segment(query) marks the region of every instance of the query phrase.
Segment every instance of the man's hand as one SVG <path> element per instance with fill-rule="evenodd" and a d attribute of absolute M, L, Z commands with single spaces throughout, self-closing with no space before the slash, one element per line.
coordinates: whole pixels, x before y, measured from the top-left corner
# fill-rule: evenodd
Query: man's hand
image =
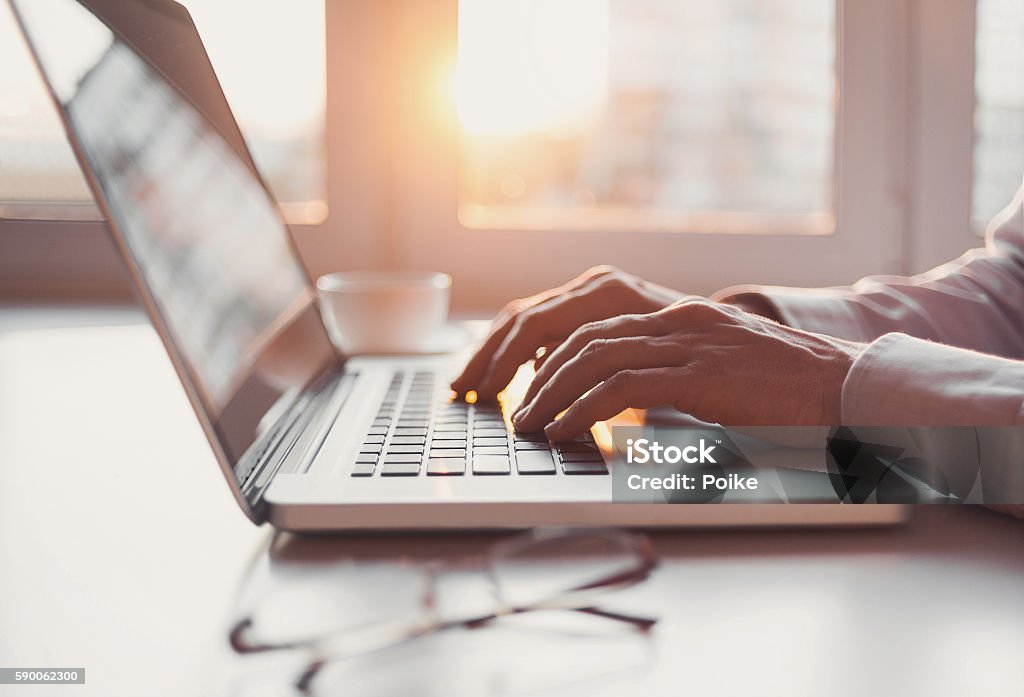
<path fill-rule="evenodd" d="M 547 355 L 575 330 L 585 323 L 628 313 L 648 313 L 661 309 L 682 298 L 684 294 L 648 282 L 610 266 L 593 268 L 564 285 L 528 298 L 512 301 L 498 314 L 485 341 L 451 385 L 452 389 L 461 394 L 474 389 L 480 399 L 492 399 L 505 388 L 522 364 L 536 356 L 539 349 L 544 348 Z"/>
<path fill-rule="evenodd" d="M 513 421 L 517 429 L 530 432 L 543 427 L 551 440 L 566 440 L 630 407 L 641 408 L 669 405 L 707 421 L 733 425 L 839 425 L 842 388 L 846 375 L 864 345 L 787 327 L 731 306 L 696 300 L 685 300 L 654 313 L 616 317 L 583 325 L 564 341 L 540 367 Z M 557 422 L 554 417 L 569 408 Z"/>

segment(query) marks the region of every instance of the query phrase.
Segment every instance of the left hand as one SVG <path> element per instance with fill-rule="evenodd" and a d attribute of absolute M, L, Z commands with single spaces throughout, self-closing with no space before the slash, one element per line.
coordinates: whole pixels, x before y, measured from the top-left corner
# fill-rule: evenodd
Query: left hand
<path fill-rule="evenodd" d="M 728 305 L 696 300 L 685 300 L 651 314 L 625 315 L 583 325 L 565 340 L 540 367 L 512 423 L 522 432 L 544 428 L 551 441 L 567 440 L 583 432 L 595 423 L 612 417 L 626 409 L 671 405 L 702 420 L 737 426 L 770 425 L 840 425 L 842 385 L 851 366 L 865 345 L 791 328 Z M 567 408 L 565 415 L 553 422 L 556 415 Z"/>

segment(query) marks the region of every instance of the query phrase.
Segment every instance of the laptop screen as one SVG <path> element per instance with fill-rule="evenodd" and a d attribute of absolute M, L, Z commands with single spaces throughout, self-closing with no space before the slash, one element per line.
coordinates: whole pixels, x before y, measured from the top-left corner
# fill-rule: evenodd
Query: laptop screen
<path fill-rule="evenodd" d="M 92 2 L 73 0 L 18 0 L 13 2 L 40 66 L 65 115 L 72 142 L 87 165 L 95 190 L 131 258 L 170 348 L 230 460 L 236 461 L 255 439 L 265 412 L 310 381 L 334 354 L 315 313 L 314 293 L 275 206 L 244 152 L 221 135 L 232 131 L 212 122 L 182 84 L 167 77 L 168 73 L 109 15 L 141 6 L 164 8 L 148 15 L 140 37 L 162 32 L 186 32 L 192 42 L 166 42 L 158 60 L 173 61 L 175 45 L 192 61 L 196 50 L 206 59 L 187 13 L 171 2 Z"/>

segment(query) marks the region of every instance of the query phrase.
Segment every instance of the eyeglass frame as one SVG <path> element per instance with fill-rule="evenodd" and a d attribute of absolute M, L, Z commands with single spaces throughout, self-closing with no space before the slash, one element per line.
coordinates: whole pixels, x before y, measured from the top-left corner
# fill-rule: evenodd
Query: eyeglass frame
<path fill-rule="evenodd" d="M 321 670 L 331 663 L 368 654 L 456 628 L 477 628 L 503 617 L 543 610 L 569 610 L 628 624 L 644 634 L 658 622 L 657 618 L 606 610 L 588 601 L 591 595 L 631 587 L 647 579 L 660 562 L 647 536 L 612 528 L 538 528 L 497 542 L 485 552 L 451 561 L 444 560 L 426 564 L 423 569 L 426 581 L 425 592 L 420 602 L 425 615 L 418 620 L 371 623 L 362 629 L 393 630 L 389 638 L 360 650 L 345 652 L 331 652 L 329 643 L 354 628 L 334 628 L 303 639 L 279 642 L 260 641 L 251 636 L 255 623 L 252 611 L 232 623 L 228 636 L 232 650 L 241 655 L 293 650 L 307 650 L 313 654 L 293 685 L 303 694 L 309 694 L 314 680 Z M 497 561 L 503 558 L 502 552 L 520 547 L 524 550 L 540 549 L 545 545 L 569 540 L 590 538 L 617 543 L 636 559 L 635 566 L 553 594 L 545 599 L 511 606 L 498 597 L 492 610 L 475 616 L 444 620 L 439 614 L 436 599 L 437 580 L 444 574 L 464 569 L 482 570 L 489 574 L 491 582 L 500 593 L 501 583 L 497 575 Z M 579 602 L 570 602 L 573 596 L 579 597 Z"/>

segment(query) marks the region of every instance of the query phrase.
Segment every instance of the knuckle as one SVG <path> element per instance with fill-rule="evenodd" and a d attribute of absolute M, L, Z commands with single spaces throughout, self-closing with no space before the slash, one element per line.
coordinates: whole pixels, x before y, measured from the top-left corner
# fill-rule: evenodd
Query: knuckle
<path fill-rule="evenodd" d="M 612 274 L 620 273 L 620 269 L 612 265 L 603 264 L 602 265 L 594 266 L 586 272 L 592 276 Z"/>
<path fill-rule="evenodd" d="M 509 316 L 514 316 L 519 314 L 524 308 L 527 302 L 525 299 L 519 298 L 510 301 L 504 305 L 501 311 L 501 314 Z"/>
<path fill-rule="evenodd" d="M 577 328 L 570 336 L 566 343 L 576 352 L 582 351 L 586 346 L 596 339 L 600 338 L 607 326 L 607 320 L 596 320 L 584 324 Z"/>
<path fill-rule="evenodd" d="M 605 383 L 609 391 L 616 392 L 626 391 L 634 384 L 637 378 L 637 373 L 633 370 L 624 370 L 615 374 Z"/>
<path fill-rule="evenodd" d="M 680 311 L 690 318 L 699 321 L 710 321 L 715 320 L 721 317 L 722 312 L 718 305 L 704 300 L 697 300 L 680 306 Z"/>
<path fill-rule="evenodd" d="M 581 358 L 586 359 L 593 358 L 607 348 L 610 341 L 604 338 L 596 338 L 589 341 L 585 344 L 580 352 Z"/>
<path fill-rule="evenodd" d="M 591 337 L 599 333 L 602 327 L 602 321 L 598 320 L 585 323 L 577 328 L 570 337 L 570 341 L 577 346 L 582 346 L 589 342 Z"/>
<path fill-rule="evenodd" d="M 626 278 L 620 273 L 612 273 L 602 277 L 599 283 L 602 288 L 608 290 L 620 290 L 629 287 L 629 284 Z"/>

